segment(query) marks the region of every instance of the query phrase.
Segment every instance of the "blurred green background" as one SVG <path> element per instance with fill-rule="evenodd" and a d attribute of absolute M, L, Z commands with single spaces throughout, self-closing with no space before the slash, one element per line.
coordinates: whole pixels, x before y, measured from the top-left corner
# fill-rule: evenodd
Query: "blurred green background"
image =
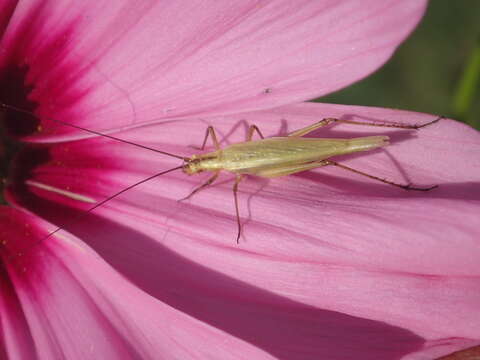
<path fill-rule="evenodd" d="M 321 98 L 316 101 L 346 104 L 363 105 L 396 108 L 443 115 L 460 120 L 480 129 L 480 0 L 432 0 L 423 19 L 415 31 L 402 45 L 387 64 L 371 76 L 345 89 Z"/>

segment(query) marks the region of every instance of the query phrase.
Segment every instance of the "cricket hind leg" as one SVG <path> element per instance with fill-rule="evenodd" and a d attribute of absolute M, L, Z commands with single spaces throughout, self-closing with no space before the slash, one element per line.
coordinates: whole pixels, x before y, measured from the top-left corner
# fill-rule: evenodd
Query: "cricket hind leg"
<path fill-rule="evenodd" d="M 439 116 L 433 120 L 426 123 L 420 125 L 416 124 L 412 125 L 400 123 L 391 123 L 369 122 L 365 122 L 349 120 L 331 119 L 332 121 L 329 123 L 334 123 L 334 122 L 350 124 L 357 125 L 370 126 L 381 127 L 394 128 L 407 129 L 411 129 L 416 130 L 433 124 L 445 118 L 444 116 Z"/>
<path fill-rule="evenodd" d="M 340 121 L 339 119 L 331 118 L 325 118 L 316 123 L 313 124 L 295 131 L 287 135 L 289 137 L 300 137 L 306 135 L 311 132 L 312 132 L 317 129 L 328 125 L 334 122 Z"/>
<path fill-rule="evenodd" d="M 382 182 L 386 184 L 401 188 L 405 190 L 424 191 L 428 191 L 434 189 L 438 187 L 438 185 L 434 185 L 429 187 L 417 187 L 412 185 L 411 183 L 407 184 L 401 184 L 382 178 L 369 174 L 347 166 L 331 160 L 325 160 L 325 165 L 332 165 L 345 170 L 367 177 L 374 180 Z"/>
<path fill-rule="evenodd" d="M 411 184 L 401 184 L 382 178 L 352 168 L 331 160 L 321 160 L 308 163 L 278 168 L 267 169 L 260 173 L 257 173 L 256 175 L 269 178 L 284 176 L 289 175 L 323 166 L 332 165 L 343 169 L 369 178 L 383 183 L 401 188 L 405 190 L 424 191 L 428 191 L 438 187 L 438 185 L 434 185 L 429 187 L 418 187 Z"/>
<path fill-rule="evenodd" d="M 207 181 L 193 190 L 190 194 L 183 198 L 178 200 L 178 201 L 182 201 L 187 200 L 193 196 L 195 194 L 201 190 L 209 186 L 218 178 L 220 171 L 216 171 Z"/>
<path fill-rule="evenodd" d="M 439 121 L 445 117 L 441 116 L 433 120 L 424 124 L 418 125 L 417 124 L 413 125 L 398 123 L 389 123 L 367 122 L 348 120 L 343 120 L 335 118 L 327 118 L 323 119 L 318 122 L 301 129 L 297 130 L 293 132 L 288 135 L 290 137 L 300 137 L 306 135 L 311 132 L 319 128 L 335 123 L 341 123 L 357 125 L 368 126 L 382 127 L 393 128 L 408 129 L 412 129 L 416 130 L 433 124 Z"/>
<path fill-rule="evenodd" d="M 255 175 L 267 178 L 271 178 L 285 176 L 313 169 L 319 167 L 329 165 L 328 160 L 320 160 L 317 161 L 299 164 L 287 166 L 270 168 L 265 169 L 262 171 L 255 174 Z"/>

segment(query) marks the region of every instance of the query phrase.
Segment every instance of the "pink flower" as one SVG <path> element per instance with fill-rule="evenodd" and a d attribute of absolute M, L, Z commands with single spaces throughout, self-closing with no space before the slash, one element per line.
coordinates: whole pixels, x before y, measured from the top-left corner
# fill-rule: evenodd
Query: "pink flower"
<path fill-rule="evenodd" d="M 425 123 L 435 116 L 396 110 L 300 102 L 343 87 L 369 74 L 384 63 L 421 18 L 426 2 L 373 0 L 357 1 L 124 1 L 0 1 L 0 27 L 3 31 L 0 58 L 0 101 L 34 111 L 41 120 L 8 110 L 5 127 L 25 144 L 13 162 L 6 195 L 10 205 L 1 207 L 2 260 L 0 283 L 2 356 L 14 359 L 404 359 L 429 359 L 480 344 L 479 232 L 477 224 L 479 200 L 480 136 L 467 126 L 448 120 L 417 131 L 382 130 L 344 125 L 321 130 L 322 136 L 347 137 L 386 133 L 392 138 L 392 145 L 383 150 L 342 158 L 345 164 L 399 182 L 441 186 L 429 193 L 410 193 L 336 169 L 320 169 L 269 181 L 250 177 L 240 185 L 240 209 L 244 226 L 240 246 L 234 242 L 236 229 L 230 175 L 223 175 L 217 184 L 185 202 L 177 202 L 205 179 L 173 172 L 136 187 L 80 218 L 94 203 L 152 174 L 180 165 L 180 160 L 88 133 L 50 121 L 56 119 L 186 157 L 195 152 L 209 123 L 218 130 L 223 144 L 244 140 L 243 122 L 258 124 L 266 136 L 284 133 L 328 117 Z M 64 230 L 44 239 L 57 226 L 66 226 Z"/>

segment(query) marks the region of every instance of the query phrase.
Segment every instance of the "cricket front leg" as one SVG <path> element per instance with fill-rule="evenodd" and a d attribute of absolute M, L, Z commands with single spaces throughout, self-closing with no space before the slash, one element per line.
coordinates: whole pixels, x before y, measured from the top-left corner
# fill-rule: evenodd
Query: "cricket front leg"
<path fill-rule="evenodd" d="M 216 150 L 220 150 L 220 145 L 217 138 L 214 128 L 212 126 L 208 126 L 205 135 L 202 145 L 199 149 L 202 150 L 204 150 L 205 146 L 209 136 L 212 138 L 212 141 Z"/>
<path fill-rule="evenodd" d="M 183 198 L 178 200 L 178 201 L 182 201 L 186 200 L 190 198 L 196 193 L 210 185 L 218 178 L 220 171 L 216 171 L 207 181 L 193 190 L 190 194 Z"/>

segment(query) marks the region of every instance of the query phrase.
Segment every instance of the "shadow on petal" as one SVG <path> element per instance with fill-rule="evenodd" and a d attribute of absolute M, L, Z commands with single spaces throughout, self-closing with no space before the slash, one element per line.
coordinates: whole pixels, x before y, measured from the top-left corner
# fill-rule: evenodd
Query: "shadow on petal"
<path fill-rule="evenodd" d="M 183 312 L 260 348 L 277 358 L 300 359 L 322 358 L 335 359 L 352 358 L 361 352 L 366 358 L 399 359 L 406 354 L 420 350 L 424 343 L 424 339 L 407 330 L 382 322 L 356 317 L 333 311 L 316 308 L 285 298 L 269 291 L 229 277 L 209 268 L 207 264 L 198 264 L 172 251 L 154 239 L 135 230 L 92 214 L 88 214 L 68 227 L 69 231 L 84 241 L 101 255 L 104 259 L 141 289 L 157 299 Z M 74 219 L 79 213 L 55 204 L 56 212 L 61 211 L 65 219 Z M 37 202 L 36 209 L 51 209 L 52 204 L 45 202 Z M 160 232 L 164 225 L 159 223 Z M 40 213 L 48 215 L 48 210 Z"/>
<path fill-rule="evenodd" d="M 442 184 L 441 179 L 438 182 L 439 187 L 426 192 L 408 191 L 378 182 L 371 180 L 371 183 L 366 183 L 360 175 L 358 180 L 328 174 L 328 169 L 323 169 L 326 172 L 312 171 L 295 174 L 294 176 L 323 184 L 328 184 L 328 186 L 353 195 L 360 198 L 364 197 L 389 198 L 393 199 L 398 198 L 420 198 L 439 199 L 480 200 L 480 182 L 468 182 L 448 183 Z M 414 184 L 417 186 L 430 186 L 436 184 Z M 374 175 L 382 177 L 382 174 L 374 174 Z"/>

